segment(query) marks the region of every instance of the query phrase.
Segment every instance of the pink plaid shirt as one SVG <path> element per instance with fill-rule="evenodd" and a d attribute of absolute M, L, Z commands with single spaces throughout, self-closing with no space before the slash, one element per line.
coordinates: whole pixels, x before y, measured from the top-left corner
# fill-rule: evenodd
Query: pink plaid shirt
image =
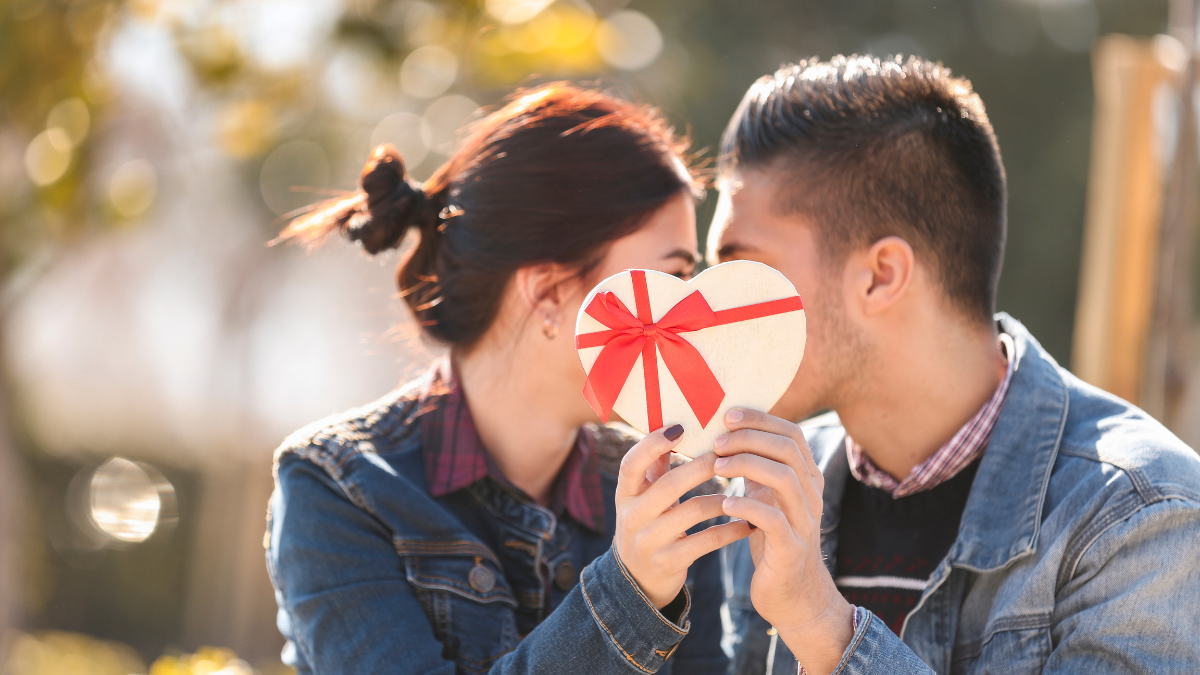
<path fill-rule="evenodd" d="M 944 445 L 929 458 L 914 468 L 907 477 L 900 481 L 875 466 L 860 446 L 847 435 L 846 448 L 852 475 L 863 484 L 889 492 L 894 499 L 931 489 L 952 477 L 983 454 L 1000 411 L 1012 378 L 1014 360 L 1011 356 L 1014 346 L 1011 338 L 1003 333 L 1000 337 L 1001 347 L 1007 361 L 1007 369 L 1005 377 L 989 401 Z"/>

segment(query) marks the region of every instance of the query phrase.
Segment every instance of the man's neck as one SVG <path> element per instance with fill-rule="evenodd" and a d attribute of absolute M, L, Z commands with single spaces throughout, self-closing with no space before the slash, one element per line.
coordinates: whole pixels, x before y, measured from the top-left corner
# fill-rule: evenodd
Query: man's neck
<path fill-rule="evenodd" d="M 874 363 L 886 366 L 870 368 L 869 380 L 854 388 L 854 396 L 847 396 L 834 407 L 850 437 L 862 447 L 875 466 L 900 480 L 935 453 L 988 402 L 1003 379 L 1006 367 L 994 328 L 969 326 L 956 324 L 931 330 L 926 325 L 910 324 L 880 342 Z"/>

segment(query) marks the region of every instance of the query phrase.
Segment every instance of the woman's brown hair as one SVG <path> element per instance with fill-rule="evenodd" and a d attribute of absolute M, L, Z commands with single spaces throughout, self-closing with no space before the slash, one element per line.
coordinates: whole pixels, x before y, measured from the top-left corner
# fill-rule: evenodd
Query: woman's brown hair
<path fill-rule="evenodd" d="M 583 276 L 601 260 L 610 243 L 639 229 L 652 214 L 683 191 L 699 198 L 703 188 L 683 159 L 687 145 L 653 108 L 633 104 L 596 91 L 559 83 L 517 92 L 506 105 L 472 125 L 459 150 L 422 185 L 410 179 L 400 154 L 388 144 L 375 149 L 363 170 L 358 193 L 326 203 L 290 223 L 279 237 L 313 244 L 337 230 L 372 254 L 399 246 L 410 227 L 418 229 L 420 241 L 396 270 L 398 287 L 426 335 L 443 344 L 469 348 L 481 338 L 496 317 L 507 283 L 519 268 L 549 262 L 575 267 Z"/>

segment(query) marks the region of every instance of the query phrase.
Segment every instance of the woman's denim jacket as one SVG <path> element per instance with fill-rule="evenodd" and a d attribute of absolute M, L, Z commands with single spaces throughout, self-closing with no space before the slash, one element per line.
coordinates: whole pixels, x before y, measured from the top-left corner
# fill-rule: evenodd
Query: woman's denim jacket
<path fill-rule="evenodd" d="M 999 329 L 1014 338 L 1017 360 L 1010 389 L 975 478 L 955 542 L 897 636 L 880 620 L 859 607 L 857 629 L 836 672 L 849 674 L 1118 673 L 1200 673 L 1200 457 L 1136 407 L 1086 384 L 1058 366 L 1018 321 L 1000 313 Z M 748 594 L 754 567 L 743 541 L 726 549 L 732 626 L 726 642 L 734 652 L 733 674 L 796 675 L 797 661 L 751 605 Z M 835 560 L 840 502 L 849 471 L 844 445 L 845 431 L 831 414 L 802 426 L 825 477 L 822 547 L 827 561 Z"/>
<path fill-rule="evenodd" d="M 584 426 L 599 454 L 608 530 L 600 535 L 485 479 L 439 499 L 429 496 L 421 448 L 418 386 L 411 386 L 364 408 L 297 432 L 276 453 L 276 487 L 269 516 L 267 562 L 279 605 L 278 626 L 287 640 L 283 659 L 301 674 L 577 673 L 725 673 L 728 661 L 720 646 L 722 589 L 719 554 L 709 554 L 692 565 L 688 586 L 664 617 L 641 593 L 610 548 L 615 524 L 614 492 L 620 459 L 636 439 L 612 427 Z M 538 625 L 523 637 L 518 630 L 520 611 L 540 612 Z M 553 577 L 566 560 L 580 572 L 560 580 Z M 494 533 L 490 546 L 478 532 Z"/>

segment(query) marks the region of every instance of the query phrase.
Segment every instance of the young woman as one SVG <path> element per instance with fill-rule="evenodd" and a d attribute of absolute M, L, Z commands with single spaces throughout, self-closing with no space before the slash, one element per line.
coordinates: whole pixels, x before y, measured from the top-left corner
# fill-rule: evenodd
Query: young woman
<path fill-rule="evenodd" d="M 402 159 L 389 145 L 377 149 L 364 168 L 360 192 L 293 223 L 282 236 L 312 242 L 338 230 L 372 254 L 398 246 L 412 228 L 420 241 L 398 269 L 398 286 L 426 336 L 450 347 L 450 356 L 419 380 L 366 407 L 310 426 L 287 440 L 278 452 L 269 533 L 268 565 L 277 594 L 285 660 L 302 674 L 369 673 L 722 673 L 719 561 L 711 552 L 750 533 L 743 521 L 703 527 L 722 513 L 722 495 L 685 497 L 713 475 L 714 454 L 670 470 L 666 460 L 683 427 L 669 426 L 636 443 L 630 435 L 597 423 L 581 392 L 585 378 L 570 337 L 581 302 L 595 282 L 627 268 L 646 268 L 689 277 L 697 256 L 694 203 L 700 188 L 682 158 L 683 145 L 654 111 L 571 86 L 551 85 L 520 93 L 504 107 L 476 124 L 459 151 L 422 186 L 407 179 Z"/>

